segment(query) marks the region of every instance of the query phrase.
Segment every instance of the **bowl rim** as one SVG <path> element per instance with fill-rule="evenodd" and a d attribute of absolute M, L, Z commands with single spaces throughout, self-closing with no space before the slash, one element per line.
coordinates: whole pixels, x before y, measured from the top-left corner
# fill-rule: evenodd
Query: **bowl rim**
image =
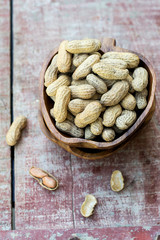
<path fill-rule="evenodd" d="M 60 141 L 68 145 L 75 146 L 79 144 L 79 148 L 80 147 L 85 144 L 90 148 L 107 149 L 114 148 L 123 143 L 127 141 L 140 127 L 144 122 L 150 113 L 152 106 L 154 103 L 156 84 L 156 76 L 152 66 L 150 62 L 142 55 L 134 51 L 129 50 L 125 49 L 114 46 L 108 50 L 111 51 L 117 51 L 130 52 L 135 54 L 139 56 L 140 60 L 145 63 L 149 70 L 151 75 L 152 75 L 152 86 L 148 103 L 146 107 L 137 119 L 135 123 L 124 133 L 119 137 L 113 141 L 111 142 L 100 142 L 81 138 L 67 137 L 61 134 L 61 132 L 55 127 L 53 123 L 46 107 L 44 99 L 45 99 L 44 95 L 45 93 L 44 78 L 45 72 L 50 62 L 53 57 L 58 51 L 58 47 L 51 51 L 44 63 L 40 74 L 39 90 L 40 100 L 40 109 L 42 113 L 45 122 L 48 128 L 52 135 L 53 135 Z M 103 53 L 105 48 L 102 44 L 101 50 Z M 115 41 L 114 39 L 114 43 L 115 45 Z M 103 40 L 102 43 L 103 44 Z"/>

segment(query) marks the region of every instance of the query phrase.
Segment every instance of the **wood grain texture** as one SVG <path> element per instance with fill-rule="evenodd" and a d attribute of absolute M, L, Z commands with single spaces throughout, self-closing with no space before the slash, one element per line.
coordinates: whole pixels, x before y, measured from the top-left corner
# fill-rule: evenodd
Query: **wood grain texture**
<path fill-rule="evenodd" d="M 40 130 L 38 123 L 38 79 L 43 61 L 50 51 L 63 39 L 81 39 L 86 37 L 99 38 L 108 36 L 117 39 L 117 45 L 140 53 L 151 61 L 158 76 L 160 75 L 159 56 L 159 31 L 160 20 L 159 16 L 160 2 L 153 0 L 142 1 L 138 0 L 132 1 L 113 0 L 112 2 L 83 0 L 79 3 L 75 1 L 53 1 L 49 0 L 45 1 L 23 1 L 14 0 L 14 83 L 14 115 L 23 114 L 29 118 L 27 129 L 23 132 L 23 136 L 16 148 L 15 156 L 16 166 L 16 229 L 41 229 L 70 228 L 108 227 L 148 225 L 147 226 L 160 225 L 160 187 L 159 183 L 160 169 L 159 161 L 160 155 L 159 149 L 160 145 L 160 107 L 157 103 L 156 113 L 153 119 L 143 132 L 131 142 L 129 146 L 109 158 L 94 162 L 89 162 L 70 155 L 44 137 Z M 48 192 L 40 187 L 29 175 L 28 170 L 33 164 L 55 175 L 60 181 L 60 189 L 52 193 Z M 84 219 L 80 214 L 79 209 L 87 193 L 95 194 L 99 202 L 95 210 L 95 214 L 89 219 Z M 115 193 L 110 190 L 109 183 L 111 172 L 116 169 L 121 170 L 125 178 L 126 188 L 120 193 Z M 157 102 L 160 102 L 160 82 L 157 80 Z"/>
<path fill-rule="evenodd" d="M 2 0 L 0 5 L 0 196 L 0 230 L 6 230 L 11 229 L 11 190 L 10 186 L 11 184 L 11 180 L 10 176 L 11 170 L 10 147 L 6 144 L 5 137 L 6 134 L 10 125 L 10 41 L 9 43 L 10 37 L 10 12 L 9 1 Z"/>
<path fill-rule="evenodd" d="M 47 239 L 54 240 L 86 240 L 130 240 L 134 239 L 139 240 L 158 240 L 158 235 L 160 235 L 160 228 L 158 227 L 124 227 L 122 228 L 119 227 L 115 228 L 96 228 L 74 229 L 69 229 L 63 230 L 65 229 L 49 230 L 26 230 L 8 231 L 0 232 L 0 237 L 4 240 L 25 240 L 23 239 L 34 240 L 40 239 L 43 240 Z"/>

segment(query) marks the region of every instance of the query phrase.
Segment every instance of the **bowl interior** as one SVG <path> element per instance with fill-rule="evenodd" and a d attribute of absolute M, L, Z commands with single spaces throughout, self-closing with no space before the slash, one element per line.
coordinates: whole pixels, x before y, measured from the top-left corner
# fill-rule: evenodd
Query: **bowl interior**
<path fill-rule="evenodd" d="M 119 134 L 114 141 L 110 142 L 105 142 L 100 138 L 102 137 L 97 137 L 94 141 L 92 140 L 88 140 L 80 138 L 74 138 L 67 134 L 60 132 L 55 126 L 55 121 L 50 115 L 50 109 L 53 108 L 54 103 L 51 99 L 46 93 L 46 88 L 44 85 L 44 75 L 46 70 L 50 63 L 52 58 L 57 52 L 57 49 L 50 54 L 43 67 L 40 78 L 40 95 L 41 109 L 44 120 L 49 130 L 58 140 L 71 146 L 75 146 L 81 148 L 90 148 L 99 149 L 109 149 L 117 147 L 120 144 L 124 143 L 135 134 L 143 123 L 144 123 L 148 116 L 152 108 L 154 100 L 155 86 L 155 74 L 151 65 L 147 59 L 140 54 L 132 51 L 130 51 L 138 55 L 140 59 L 140 63 L 139 66 L 143 67 L 148 71 L 149 77 L 148 91 L 148 95 L 147 99 L 148 103 L 146 107 L 143 111 L 141 110 L 136 111 L 137 113 L 137 119 L 135 123 L 127 130 L 120 136 Z M 128 51 L 128 50 L 123 49 L 125 50 L 123 51 Z M 102 51 L 99 52 L 103 53 Z"/>

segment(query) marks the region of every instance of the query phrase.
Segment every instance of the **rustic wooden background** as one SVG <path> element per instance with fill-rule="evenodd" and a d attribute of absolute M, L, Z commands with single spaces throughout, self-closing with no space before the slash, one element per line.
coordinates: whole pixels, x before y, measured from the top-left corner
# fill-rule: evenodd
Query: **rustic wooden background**
<path fill-rule="evenodd" d="M 18 1 L 1 0 L 0 7 L 0 120 L 0 227 L 2 239 L 38 239 L 39 235 L 43 239 L 67 239 L 74 234 L 81 239 L 108 239 L 125 240 L 136 239 L 147 240 L 154 239 L 160 232 L 160 135 L 160 83 L 159 79 L 160 71 L 160 44 L 159 40 L 160 32 L 160 0 L 117 0 L 107 1 L 83 0 L 79 1 L 51 0 L 30 0 Z M 75 157 L 48 140 L 41 132 L 38 121 L 38 110 L 39 106 L 38 85 L 40 71 L 44 60 L 48 53 L 64 39 L 80 39 L 86 37 L 97 38 L 110 37 L 115 38 L 119 46 L 139 52 L 151 61 L 154 67 L 157 77 L 157 88 L 156 95 L 157 103 L 155 115 L 144 131 L 139 134 L 127 147 L 108 158 L 92 162 Z M 21 114 L 25 115 L 28 119 L 28 124 L 18 145 L 11 150 L 5 143 L 5 135 L 9 127 L 11 119 Z M 30 177 L 29 169 L 32 165 L 37 166 L 53 174 L 59 179 L 60 187 L 56 192 L 50 192 L 40 187 L 35 180 Z M 84 198 L 87 193 L 93 194 L 98 200 L 98 204 L 92 217 L 86 220 L 82 217 L 79 210 Z M 125 178 L 127 187 L 119 194 L 112 192 L 109 185 L 111 172 L 116 169 L 121 170 Z M 14 162 L 15 186 L 15 193 L 11 187 L 11 162 Z M 12 203 L 14 199 L 13 194 L 15 195 L 15 210 Z M 7 231 L 15 228 L 17 231 Z M 13 54 L 13 62 L 11 58 Z"/>

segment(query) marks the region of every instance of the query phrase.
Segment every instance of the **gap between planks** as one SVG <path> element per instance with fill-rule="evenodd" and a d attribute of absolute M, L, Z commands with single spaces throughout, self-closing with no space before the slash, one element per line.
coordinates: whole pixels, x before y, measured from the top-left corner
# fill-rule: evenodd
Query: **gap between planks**
<path fill-rule="evenodd" d="M 12 124 L 14 118 L 13 111 L 13 67 L 14 63 L 13 56 L 13 21 L 13 0 L 10 0 L 10 119 Z M 11 147 L 11 229 L 14 230 L 15 230 L 15 188 L 14 171 L 14 147 Z"/>
<path fill-rule="evenodd" d="M 73 228 L 75 228 L 75 221 L 74 208 L 74 192 L 73 183 L 74 185 L 73 180 L 73 175 L 72 162 L 72 156 L 70 153 L 70 165 L 72 180 L 72 210 L 73 224 Z"/>

